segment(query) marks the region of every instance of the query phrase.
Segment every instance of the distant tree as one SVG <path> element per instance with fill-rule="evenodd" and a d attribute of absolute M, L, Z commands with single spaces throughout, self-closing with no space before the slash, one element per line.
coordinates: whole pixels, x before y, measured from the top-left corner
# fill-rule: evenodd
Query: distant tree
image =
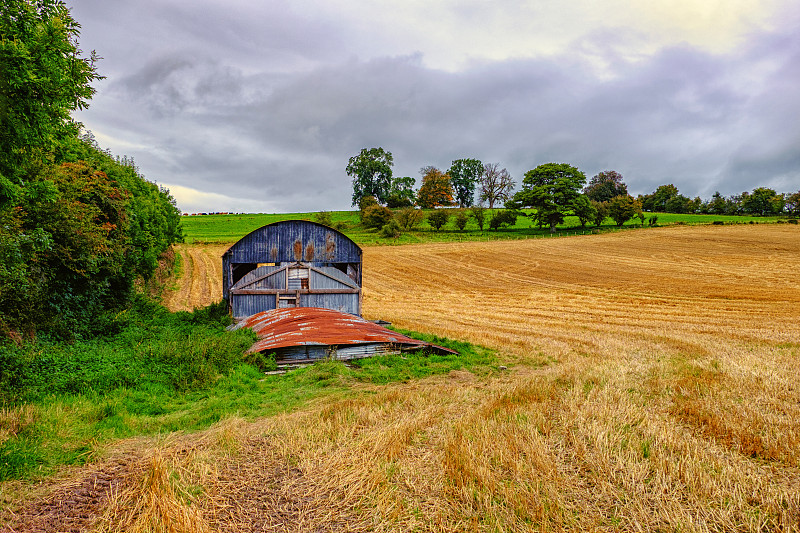
<path fill-rule="evenodd" d="M 573 208 L 573 212 L 578 218 L 582 227 L 585 227 L 588 223 L 593 221 L 597 211 L 592 201 L 587 194 L 582 194 L 574 201 Z"/>
<path fill-rule="evenodd" d="M 586 180 L 584 173 L 568 164 L 546 163 L 526 172 L 522 185 L 522 190 L 514 195 L 514 199 L 524 206 L 536 209 L 535 218 L 540 225 L 548 225 L 553 233 L 557 225 L 563 223 L 567 212 L 572 210 L 576 199 L 580 196 L 580 191 Z"/>
<path fill-rule="evenodd" d="M 410 177 L 402 177 L 400 178 L 392 178 L 391 182 L 389 195 L 386 202 L 388 207 L 393 208 L 400 208 L 413 206 L 415 201 L 415 194 L 413 188 L 415 184 L 415 179 Z"/>
<path fill-rule="evenodd" d="M 468 217 L 464 210 L 460 210 L 455 214 L 454 224 L 460 231 L 464 231 L 468 222 Z"/>
<path fill-rule="evenodd" d="M 402 230 L 409 231 L 421 224 L 424 219 L 424 215 L 423 211 L 412 207 L 408 207 L 400 210 L 395 217 Z"/>
<path fill-rule="evenodd" d="M 602 224 L 609 215 L 609 208 L 607 202 L 600 202 L 592 201 L 592 205 L 595 210 L 595 214 L 592 221 L 595 226 L 601 226 Z"/>
<path fill-rule="evenodd" d="M 359 155 L 351 157 L 346 168 L 346 172 L 352 179 L 353 190 L 352 205 L 359 205 L 361 198 L 369 195 L 374 196 L 379 203 L 386 203 L 390 192 L 392 173 L 393 158 L 391 152 L 379 148 L 362 149 Z"/>
<path fill-rule="evenodd" d="M 593 176 L 582 192 L 591 200 L 602 202 L 607 201 L 617 196 L 628 194 L 627 187 L 623 180 L 623 176 L 614 170 L 605 171 Z"/>
<path fill-rule="evenodd" d="M 379 229 L 391 221 L 393 217 L 392 211 L 387 207 L 379 205 L 373 205 L 366 208 L 362 216 L 362 223 L 365 227 L 370 228 Z"/>
<path fill-rule="evenodd" d="M 617 226 L 621 226 L 626 222 L 641 212 L 641 202 L 629 195 L 625 195 L 616 197 L 609 201 L 608 204 L 609 215 L 615 222 Z"/>
<path fill-rule="evenodd" d="M 479 182 L 480 188 L 479 198 L 481 202 L 488 202 L 489 209 L 493 209 L 495 203 L 507 200 L 510 196 L 515 184 L 511 176 L 505 168 L 499 169 L 499 163 L 484 164 L 483 171 Z"/>
<path fill-rule="evenodd" d="M 515 225 L 518 215 L 518 211 L 507 209 L 495 211 L 490 220 L 489 225 L 491 229 L 496 230 L 502 227 L 510 227 Z"/>
<path fill-rule="evenodd" d="M 649 211 L 667 212 L 667 203 L 673 198 L 678 196 L 679 192 L 677 188 L 672 184 L 659 186 L 649 198 L 642 202 L 643 208 L 647 206 Z"/>
<path fill-rule="evenodd" d="M 446 210 L 442 209 L 437 209 L 429 213 L 427 218 L 430 225 L 438 232 L 447 222 L 449 218 L 449 214 Z"/>
<path fill-rule="evenodd" d="M 678 193 L 677 195 L 670 197 L 667 201 L 664 207 L 664 212 L 682 214 L 684 213 L 692 213 L 692 201 L 687 197 Z"/>
<path fill-rule="evenodd" d="M 800 190 L 787 196 L 786 201 L 786 210 L 789 215 L 794 216 L 800 216 Z"/>
<path fill-rule="evenodd" d="M 782 211 L 784 206 L 784 200 L 781 194 L 779 195 L 772 189 L 762 187 L 755 189 L 742 200 L 742 208 L 744 212 L 753 215 L 764 216 L 768 216 L 776 214 Z"/>
<path fill-rule="evenodd" d="M 433 167 L 425 167 L 421 170 L 425 172 L 422 179 L 422 184 L 417 194 L 417 203 L 421 208 L 429 209 L 441 206 L 448 206 L 453 204 L 453 189 L 450 182 L 450 176 Z"/>
<path fill-rule="evenodd" d="M 708 204 L 708 214 L 723 215 L 726 211 L 726 203 L 720 192 L 716 191 L 713 195 L 711 200 Z"/>
<path fill-rule="evenodd" d="M 480 230 L 483 231 L 485 222 L 486 212 L 486 208 L 481 205 L 473 205 L 470 209 L 471 215 L 475 220 Z"/>
<path fill-rule="evenodd" d="M 460 207 L 470 207 L 473 203 L 474 194 L 476 186 L 482 175 L 484 166 L 482 162 L 476 159 L 459 159 L 452 161 L 451 166 L 447 173 L 450 177 L 455 197 Z"/>

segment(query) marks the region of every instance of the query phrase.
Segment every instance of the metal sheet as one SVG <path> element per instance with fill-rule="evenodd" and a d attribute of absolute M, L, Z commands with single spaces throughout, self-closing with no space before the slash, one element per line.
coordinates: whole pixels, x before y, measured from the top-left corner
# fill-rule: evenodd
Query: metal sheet
<path fill-rule="evenodd" d="M 393 351 L 405 351 L 425 349 L 438 353 L 457 354 L 453 350 L 414 339 L 388 329 L 354 315 L 329 309 L 306 307 L 299 307 L 261 312 L 248 317 L 240 322 L 237 327 L 248 327 L 254 330 L 260 339 L 250 348 L 249 352 L 278 352 L 285 350 L 297 357 L 302 354 L 308 358 L 320 358 L 321 354 L 336 353 L 339 358 L 355 358 Z M 300 347 L 308 347 L 310 350 L 296 350 Z"/>

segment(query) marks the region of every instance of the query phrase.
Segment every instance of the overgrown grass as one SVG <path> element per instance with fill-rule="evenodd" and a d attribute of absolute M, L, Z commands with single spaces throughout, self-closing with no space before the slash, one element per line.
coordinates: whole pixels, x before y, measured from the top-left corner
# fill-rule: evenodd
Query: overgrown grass
<path fill-rule="evenodd" d="M 250 330 L 226 331 L 227 316 L 218 305 L 191 313 L 168 313 L 164 309 L 141 300 L 135 308 L 116 318 L 117 332 L 101 339 L 68 345 L 39 340 L 19 346 L 0 345 L 0 400 L 0 480 L 41 477 L 66 464 L 82 464 L 97 457 L 108 443 L 116 439 L 167 432 L 200 430 L 231 415 L 252 418 L 291 410 L 322 394 L 344 394 L 363 383 L 382 384 L 463 369 L 485 374 L 496 362 L 492 350 L 436 338 L 435 342 L 458 349 L 460 355 L 437 356 L 419 353 L 362 360 L 350 365 L 335 361 L 326 361 L 282 375 L 266 375 L 244 361 L 243 354 L 254 340 Z"/>
<path fill-rule="evenodd" d="M 474 241 L 478 240 L 503 239 L 547 238 L 551 236 L 548 228 L 538 228 L 530 217 L 520 216 L 514 226 L 493 230 L 488 229 L 489 214 L 484 229 L 480 230 L 474 219 L 470 218 L 465 229 L 461 231 L 455 227 L 455 217 L 451 216 L 447 224 L 437 232 L 425 220 L 416 230 L 404 231 L 399 238 L 382 238 L 377 231 L 360 226 L 359 211 L 335 211 L 330 214 L 333 224 L 357 243 L 362 245 L 375 244 L 407 244 L 425 242 Z M 315 213 L 290 213 L 286 214 L 252 214 L 185 216 L 182 220 L 186 242 L 235 242 L 250 232 L 264 225 L 285 220 L 315 220 Z M 645 226 L 651 217 L 658 216 L 657 225 L 684 224 L 711 224 L 721 222 L 726 224 L 751 223 L 775 223 L 781 217 L 767 217 L 646 213 Z M 567 216 L 564 224 L 557 228 L 557 235 L 583 234 L 592 230 L 591 226 L 581 227 L 577 217 Z M 618 227 L 608 218 L 605 224 L 599 227 L 599 231 L 611 231 Z M 625 228 L 640 227 L 639 219 L 633 219 L 624 224 Z"/>

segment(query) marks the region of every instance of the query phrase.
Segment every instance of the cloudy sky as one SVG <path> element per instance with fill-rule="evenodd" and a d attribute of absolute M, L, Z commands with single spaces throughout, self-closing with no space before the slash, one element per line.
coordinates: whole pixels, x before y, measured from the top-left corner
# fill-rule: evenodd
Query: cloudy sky
<path fill-rule="evenodd" d="M 686 196 L 709 198 L 717 189 L 726 196 L 765 185 L 781 192 L 800 190 L 800 4 L 795 0 L 518 0 L 398 0 L 362 2 L 350 0 L 66 0 L 81 28 L 80 46 L 103 57 L 98 69 L 104 76 L 89 109 L 76 114 L 104 148 L 134 157 L 145 177 L 168 187 L 184 211 L 288 212 L 349 209 L 352 187 L 344 167 L 362 148 L 380 146 L 394 154 L 394 175 L 419 178 L 419 168 L 430 165 L 446 169 L 454 158 L 472 157 L 506 166 L 519 185 L 525 172 L 544 162 L 566 162 L 578 167 L 589 177 L 605 169 L 621 172 L 632 194 L 652 192 L 659 184 L 674 183 Z"/>

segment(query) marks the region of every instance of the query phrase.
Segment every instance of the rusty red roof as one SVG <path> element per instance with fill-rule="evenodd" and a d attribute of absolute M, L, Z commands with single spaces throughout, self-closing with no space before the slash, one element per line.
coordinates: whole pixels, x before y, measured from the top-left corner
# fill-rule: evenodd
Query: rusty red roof
<path fill-rule="evenodd" d="M 319 346 L 348 346 L 378 343 L 396 345 L 404 351 L 423 349 L 430 349 L 435 352 L 457 354 L 455 351 L 412 338 L 390 330 L 355 315 L 329 309 L 309 307 L 293 307 L 266 311 L 255 314 L 240 322 L 236 327 L 247 327 L 253 329 L 260 339 L 250 347 L 249 353 L 258 352 L 267 352 L 286 347 L 314 345 Z"/>

